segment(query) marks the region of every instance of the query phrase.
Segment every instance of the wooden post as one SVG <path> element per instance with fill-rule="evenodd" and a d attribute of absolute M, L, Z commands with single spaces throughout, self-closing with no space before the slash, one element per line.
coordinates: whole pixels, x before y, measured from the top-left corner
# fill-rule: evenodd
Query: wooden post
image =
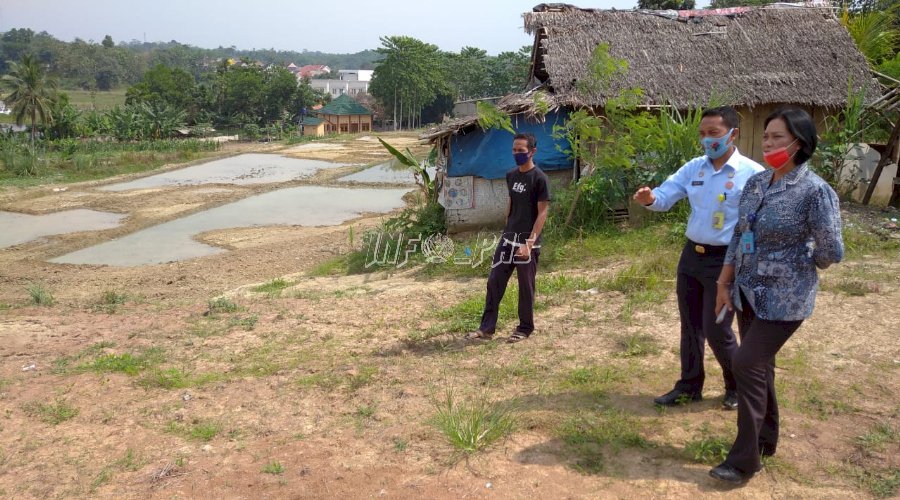
<path fill-rule="evenodd" d="M 898 162 L 898 153 L 900 153 L 900 119 L 895 126 L 888 142 L 887 147 L 883 153 L 870 181 L 862 201 L 867 206 L 873 194 L 884 167 L 892 162 Z M 892 182 L 892 193 L 896 191 L 896 182 Z M 893 193 L 889 202 L 893 200 Z"/>

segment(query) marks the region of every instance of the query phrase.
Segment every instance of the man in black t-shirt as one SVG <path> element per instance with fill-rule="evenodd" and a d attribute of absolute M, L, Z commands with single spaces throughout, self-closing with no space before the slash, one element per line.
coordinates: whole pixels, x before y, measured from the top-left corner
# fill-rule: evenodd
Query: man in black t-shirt
<path fill-rule="evenodd" d="M 488 279 L 485 306 L 479 329 L 465 335 L 467 340 L 491 339 L 495 331 L 500 303 L 512 272 L 516 269 L 519 286 L 518 308 L 519 324 L 507 341 L 513 343 L 526 339 L 534 331 L 533 311 L 535 288 L 535 280 L 540 252 L 540 236 L 548 214 L 550 195 L 548 178 L 533 162 L 537 142 L 532 134 L 519 134 L 514 137 L 512 152 L 517 167 L 507 172 L 506 176 L 509 198 L 506 226 L 493 258 L 491 271 Z"/>

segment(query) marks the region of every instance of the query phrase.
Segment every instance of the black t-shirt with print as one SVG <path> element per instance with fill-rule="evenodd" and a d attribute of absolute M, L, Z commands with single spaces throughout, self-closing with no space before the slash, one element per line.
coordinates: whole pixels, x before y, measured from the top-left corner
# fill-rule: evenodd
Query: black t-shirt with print
<path fill-rule="evenodd" d="M 536 167 L 526 172 L 521 172 L 517 166 L 506 173 L 506 181 L 511 202 L 507 221 L 503 237 L 522 243 L 529 238 L 538 214 L 538 201 L 550 201 L 549 179 L 545 173 Z M 539 237 L 537 244 L 541 241 Z"/>

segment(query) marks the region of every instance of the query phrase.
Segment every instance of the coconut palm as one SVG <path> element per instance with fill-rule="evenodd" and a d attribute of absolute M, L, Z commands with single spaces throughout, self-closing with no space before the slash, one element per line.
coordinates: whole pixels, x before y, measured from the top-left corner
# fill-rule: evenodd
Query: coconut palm
<path fill-rule="evenodd" d="M 900 5 L 895 5 L 887 9 L 880 11 L 876 10 L 858 13 L 844 12 L 842 21 L 861 52 L 865 55 L 873 68 L 885 60 L 893 58 L 896 52 L 896 45 L 900 36 L 900 31 L 894 28 L 900 9 Z"/>
<path fill-rule="evenodd" d="M 31 120 L 31 140 L 33 145 L 36 132 L 36 125 L 38 117 L 42 123 L 49 124 L 52 120 L 52 103 L 56 98 L 58 85 L 56 79 L 46 74 L 42 69 L 36 58 L 26 54 L 19 63 L 9 61 L 9 71 L 0 81 L 11 91 L 6 98 L 18 125 L 22 125 L 27 115 Z"/>

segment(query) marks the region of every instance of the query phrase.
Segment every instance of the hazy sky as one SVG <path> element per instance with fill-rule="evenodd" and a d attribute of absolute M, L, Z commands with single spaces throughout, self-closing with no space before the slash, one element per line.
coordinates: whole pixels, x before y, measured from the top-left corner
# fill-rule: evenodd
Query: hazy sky
<path fill-rule="evenodd" d="M 521 14 L 531 10 L 541 0 L 318 0 L 153 0 L 0 0 L 0 32 L 15 28 L 30 28 L 37 32 L 46 31 L 58 39 L 69 41 L 78 38 L 99 42 L 108 34 L 117 42 L 130 40 L 163 41 L 173 40 L 205 48 L 234 46 L 239 49 L 270 48 L 285 50 L 349 53 L 380 47 L 379 37 L 386 35 L 408 35 L 436 45 L 447 51 L 456 51 L 467 45 L 482 48 L 493 54 L 531 44 L 533 40 L 524 34 Z M 576 4 L 582 7 L 631 9 L 637 0 L 592 0 L 591 4 Z"/>

